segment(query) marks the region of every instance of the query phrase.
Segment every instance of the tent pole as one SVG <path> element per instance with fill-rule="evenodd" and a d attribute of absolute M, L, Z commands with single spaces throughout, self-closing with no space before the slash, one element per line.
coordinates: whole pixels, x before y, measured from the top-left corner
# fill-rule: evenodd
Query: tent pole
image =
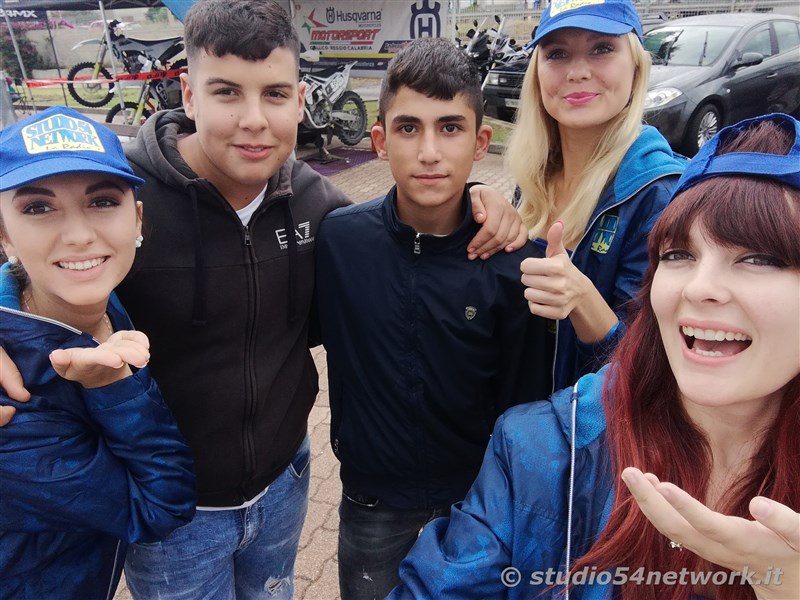
<path fill-rule="evenodd" d="M 118 74 L 113 50 L 113 46 L 104 9 L 104 5 L 102 0 L 98 0 L 98 4 L 102 19 L 105 39 L 108 50 L 109 50 L 108 55 L 110 59 L 112 76 L 116 79 Z M 126 115 L 125 107 L 122 91 L 122 86 L 119 81 L 115 81 L 113 85 L 117 93 L 119 104 L 122 110 L 122 115 Z"/>
<path fill-rule="evenodd" d="M 28 76 L 24 66 L 19 48 L 13 29 L 12 25 L 7 13 L 4 12 L 4 17 L 15 52 L 22 75 L 24 80 L 28 80 Z M 37 111 L 32 93 L 31 94 L 31 104 L 33 109 Z M 24 84 L 27 88 L 27 83 Z"/>
<path fill-rule="evenodd" d="M 47 10 L 45 12 L 45 20 L 53 54 L 56 64 L 59 79 L 63 79 L 63 78 L 60 66 L 60 62 L 57 51 L 55 46 L 53 37 L 52 32 L 49 21 L 50 21 Z M 68 106 L 68 103 L 64 84 L 62 82 L 60 85 L 62 93 L 64 100 L 64 106 Z"/>

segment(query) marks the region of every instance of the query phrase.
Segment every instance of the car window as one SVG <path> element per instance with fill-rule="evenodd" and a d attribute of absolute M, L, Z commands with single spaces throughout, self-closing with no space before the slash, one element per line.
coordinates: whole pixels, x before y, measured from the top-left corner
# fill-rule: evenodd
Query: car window
<path fill-rule="evenodd" d="M 797 23 L 786 21 L 775 21 L 773 25 L 776 35 L 778 47 L 778 53 L 783 53 L 796 48 L 800 45 L 800 29 Z"/>
<path fill-rule="evenodd" d="M 767 57 L 772 55 L 772 50 L 770 34 L 768 26 L 764 26 L 746 36 L 739 47 L 738 52 L 740 56 L 746 52 L 755 52 Z"/>
<path fill-rule="evenodd" d="M 738 29 L 736 27 L 690 26 L 681 27 L 667 26 L 652 30 L 644 35 L 644 47 L 651 53 L 654 65 L 687 66 L 700 66 L 712 64 L 720 55 Z"/>

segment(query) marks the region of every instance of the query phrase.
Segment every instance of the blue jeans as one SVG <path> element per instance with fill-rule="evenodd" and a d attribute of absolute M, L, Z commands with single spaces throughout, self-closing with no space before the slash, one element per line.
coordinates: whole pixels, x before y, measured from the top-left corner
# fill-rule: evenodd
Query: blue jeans
<path fill-rule="evenodd" d="M 346 490 L 343 494 L 339 509 L 340 520 L 338 544 L 338 553 L 340 592 L 342 600 L 383 600 L 400 581 L 398 574 L 400 564 L 416 541 L 423 526 L 434 518 L 450 515 L 450 507 L 427 510 L 403 510 L 387 506 L 377 499 L 366 497 Z"/>
<path fill-rule="evenodd" d="M 176 530 L 162 542 L 133 544 L 129 547 L 125 567 L 127 586 L 136 600 L 237 600 L 292 599 L 294 592 L 294 564 L 300 536 L 308 505 L 310 446 L 307 436 L 289 466 L 269 487 L 263 497 L 247 508 L 221 511 L 198 511 L 190 523 Z"/>

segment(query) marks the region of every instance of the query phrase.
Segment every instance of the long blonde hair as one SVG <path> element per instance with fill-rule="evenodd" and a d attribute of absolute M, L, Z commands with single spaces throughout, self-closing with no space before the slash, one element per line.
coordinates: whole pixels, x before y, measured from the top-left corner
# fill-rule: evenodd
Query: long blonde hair
<path fill-rule="evenodd" d="M 508 144 L 505 160 L 522 192 L 521 217 L 531 234 L 543 237 L 547 233 L 542 230 L 555 208 L 554 177 L 563 167 L 558 123 L 546 112 L 542 100 L 537 64 L 540 47 L 533 52 L 522 86 L 516 126 Z M 558 218 L 565 224 L 564 241 L 569 246 L 577 243 L 584 231 L 602 192 L 613 178 L 624 156 L 640 133 L 651 63 L 650 56 L 634 33 L 628 33 L 628 38 L 635 67 L 631 101 L 608 125 L 583 172 L 574 195 Z"/>

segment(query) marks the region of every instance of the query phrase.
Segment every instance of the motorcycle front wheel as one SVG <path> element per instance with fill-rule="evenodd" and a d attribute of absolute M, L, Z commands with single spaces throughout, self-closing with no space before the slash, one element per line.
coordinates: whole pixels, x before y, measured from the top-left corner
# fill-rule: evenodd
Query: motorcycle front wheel
<path fill-rule="evenodd" d="M 66 84 L 70 95 L 80 104 L 87 107 L 100 107 L 110 102 L 113 97 L 111 90 L 112 78 L 108 70 L 101 66 L 98 71 L 97 76 L 94 75 L 95 63 L 89 62 L 82 62 L 72 67 L 68 73 L 67 78 L 70 82 L 77 82 Z M 76 83 L 84 80 L 93 80 L 95 79 L 107 79 L 109 83 L 94 83 L 90 84 Z"/>
<path fill-rule="evenodd" d="M 124 105 L 124 112 L 119 104 L 112 107 L 107 114 L 105 118 L 105 123 L 127 124 L 142 125 L 151 114 L 150 110 L 143 108 L 141 118 L 137 123 L 132 123 L 136 111 L 138 106 L 136 102 L 130 101 L 126 101 Z"/>
<path fill-rule="evenodd" d="M 333 104 L 332 118 L 334 126 L 334 132 L 345 145 L 354 146 L 362 140 L 366 131 L 367 123 L 367 111 L 363 100 L 358 94 L 352 91 L 347 91 Z M 335 113 L 347 113 L 340 115 Z"/>

